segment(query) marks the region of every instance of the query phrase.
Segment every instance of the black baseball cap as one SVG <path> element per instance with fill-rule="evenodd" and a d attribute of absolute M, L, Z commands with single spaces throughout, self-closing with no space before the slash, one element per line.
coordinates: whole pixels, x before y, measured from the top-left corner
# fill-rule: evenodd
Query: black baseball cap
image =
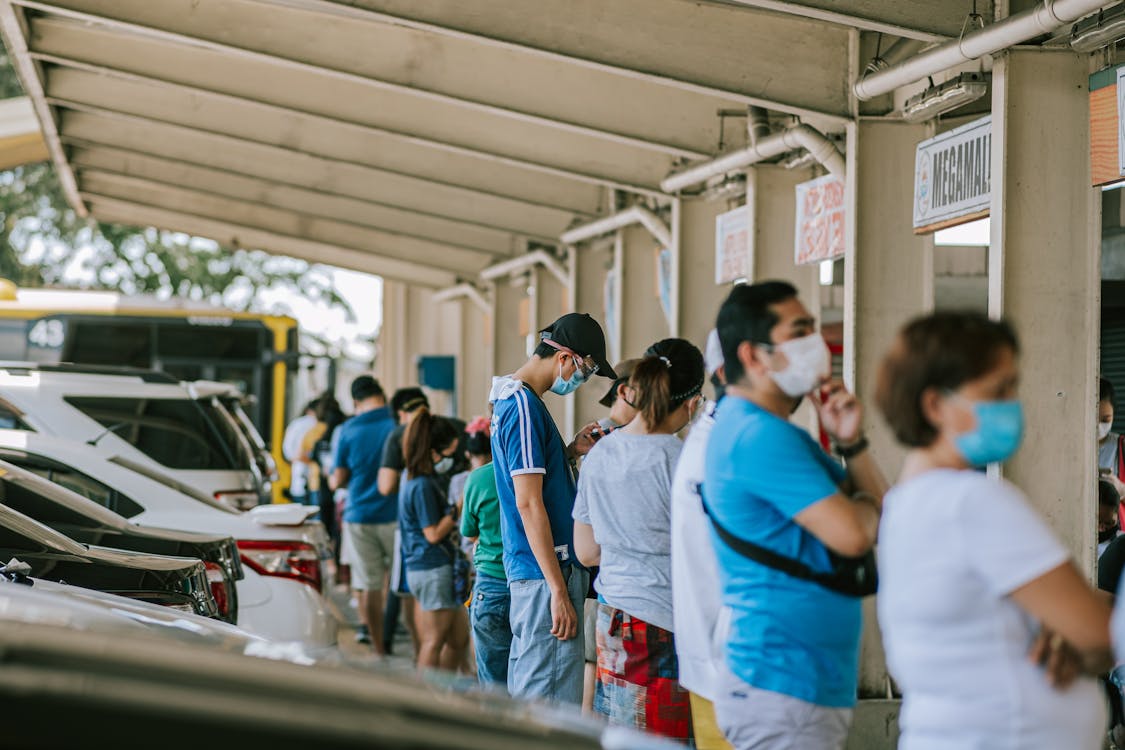
<path fill-rule="evenodd" d="M 616 380 L 617 375 L 606 359 L 605 337 L 601 327 L 588 313 L 569 313 L 558 319 L 548 327 L 540 332 L 540 339 L 548 339 L 584 357 L 591 357 L 598 368 L 596 374 L 605 377 Z"/>
<path fill-rule="evenodd" d="M 619 385 L 628 381 L 637 365 L 642 361 L 639 359 L 632 359 L 617 363 L 615 369 L 616 373 L 616 377 L 605 395 L 599 400 L 599 404 L 607 408 L 612 407 L 617 397 L 617 392 Z"/>

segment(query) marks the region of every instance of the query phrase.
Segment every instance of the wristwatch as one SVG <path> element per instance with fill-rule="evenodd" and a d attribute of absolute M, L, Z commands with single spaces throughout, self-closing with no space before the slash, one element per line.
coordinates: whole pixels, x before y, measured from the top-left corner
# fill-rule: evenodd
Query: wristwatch
<path fill-rule="evenodd" d="M 834 443 L 833 448 L 836 455 L 844 459 L 851 459 L 868 449 L 869 443 L 866 435 L 861 435 L 857 441 L 848 446 L 844 446 Z"/>

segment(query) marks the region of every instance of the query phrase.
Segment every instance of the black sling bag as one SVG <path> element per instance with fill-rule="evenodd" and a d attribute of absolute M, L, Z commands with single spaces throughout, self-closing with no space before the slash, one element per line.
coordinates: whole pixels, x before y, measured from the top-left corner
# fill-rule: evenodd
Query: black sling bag
<path fill-rule="evenodd" d="M 810 581 L 837 593 L 852 597 L 860 598 L 876 594 L 878 579 L 874 550 L 859 558 L 844 557 L 827 549 L 832 568 L 831 572 L 815 571 L 800 561 L 783 556 L 735 535 L 722 526 L 711 512 L 703 496 L 702 486 L 696 485 L 703 509 L 723 542 L 740 555 L 765 566 L 802 580 Z"/>

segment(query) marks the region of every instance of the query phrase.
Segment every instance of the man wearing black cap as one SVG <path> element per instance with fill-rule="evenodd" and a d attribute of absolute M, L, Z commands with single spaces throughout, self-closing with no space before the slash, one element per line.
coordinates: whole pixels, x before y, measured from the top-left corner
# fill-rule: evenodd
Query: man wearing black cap
<path fill-rule="evenodd" d="M 507 687 L 513 696 L 579 703 L 582 695 L 583 659 L 583 624 L 578 615 L 588 588 L 588 574 L 577 562 L 574 552 L 572 514 L 577 489 L 570 462 L 591 450 L 595 423 L 584 428 L 569 446 L 565 444 L 541 397 L 548 391 L 567 396 L 594 375 L 617 379 L 605 356 L 605 339 L 600 325 L 587 314 L 570 313 L 540 332 L 540 341 L 531 359 L 511 376 L 495 378 L 489 400 L 493 403 L 492 448 L 500 505 L 505 568 L 511 593 L 510 618 L 513 636 Z"/>

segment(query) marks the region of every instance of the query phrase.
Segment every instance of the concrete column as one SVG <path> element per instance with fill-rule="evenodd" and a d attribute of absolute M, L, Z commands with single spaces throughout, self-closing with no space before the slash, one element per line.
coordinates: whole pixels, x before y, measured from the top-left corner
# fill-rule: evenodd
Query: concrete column
<path fill-rule="evenodd" d="M 624 243 L 624 270 L 622 290 L 621 320 L 622 328 L 622 359 L 639 357 L 652 343 L 669 336 L 669 327 L 658 296 L 657 269 L 658 242 L 641 226 L 630 226 L 622 231 Z"/>
<path fill-rule="evenodd" d="M 568 306 L 568 291 L 554 275 L 544 269 L 537 269 L 534 276 L 536 292 L 535 297 L 537 323 L 533 333 L 547 326 L 564 314 Z M 548 394 L 543 400 L 566 441 L 572 438 L 567 425 L 567 416 L 566 399 Z"/>
<path fill-rule="evenodd" d="M 473 416 L 487 414 L 487 399 L 491 383 L 493 355 L 493 316 L 468 300 L 459 300 L 461 315 L 461 342 L 458 360 L 458 416 L 467 420 Z"/>
<path fill-rule="evenodd" d="M 904 454 L 875 408 L 873 395 L 877 370 L 885 352 L 902 323 L 933 308 L 933 236 L 915 236 L 911 228 L 915 145 L 929 135 L 927 126 L 888 122 L 862 121 L 848 131 L 848 199 L 852 201 L 845 268 L 844 330 L 845 334 L 845 378 L 866 407 L 865 427 L 874 454 L 892 483 L 898 475 Z M 861 651 L 860 697 L 884 697 L 886 693 L 886 666 L 872 598 L 865 603 L 865 629 Z"/>
<path fill-rule="evenodd" d="M 574 293 L 575 311 L 591 314 L 606 329 L 607 317 L 605 308 L 604 291 L 608 271 L 612 264 L 614 242 L 612 237 L 593 241 L 576 248 L 574 277 L 576 285 Z M 574 396 L 574 424 L 578 428 L 605 416 L 606 410 L 596 402 L 604 393 L 608 385 L 604 378 L 596 376 L 593 382 L 579 389 Z M 609 331 L 605 330 L 608 344 Z M 613 354 L 610 350 L 609 357 L 613 360 Z"/>
<path fill-rule="evenodd" d="M 1004 467 L 1004 474 L 1024 490 L 1089 573 L 1094 569 L 1096 486 L 1095 420 L 1100 316 L 1099 250 L 1101 201 L 1099 191 L 1089 186 L 1088 59 L 1067 51 L 1020 51 L 1007 52 L 993 67 L 991 250 L 989 260 L 989 312 L 1013 321 L 1022 339 L 1021 388 L 1028 429 L 1020 453 Z"/>
<path fill-rule="evenodd" d="M 680 336 L 703 348 L 709 331 L 715 326 L 718 308 L 728 292 L 728 287 L 715 285 L 715 221 L 717 216 L 728 209 L 724 200 L 681 199 L 681 203 L 680 320 Z"/>
<path fill-rule="evenodd" d="M 494 368 L 494 375 L 511 374 L 527 360 L 526 339 L 520 332 L 521 303 L 527 296 L 527 278 L 522 276 L 513 281 L 505 278 L 496 280 L 494 289 L 493 346 L 495 363 Z"/>

